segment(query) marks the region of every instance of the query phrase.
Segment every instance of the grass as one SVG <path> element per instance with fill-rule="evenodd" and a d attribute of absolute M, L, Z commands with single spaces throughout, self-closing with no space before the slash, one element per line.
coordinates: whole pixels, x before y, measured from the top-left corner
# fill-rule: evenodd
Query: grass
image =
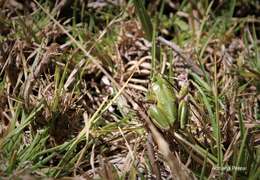
<path fill-rule="evenodd" d="M 87 3 L 79 1 L 68 1 L 64 4 L 51 1 L 34 1 L 34 2 L 14 5 L 8 2 L 1 3 L 0 24 L 0 115 L 0 177 L 4 179 L 20 177 L 44 178 L 81 177 L 87 179 L 142 179 L 152 178 L 159 179 L 173 178 L 180 179 L 258 179 L 260 170 L 259 131 L 260 108 L 259 104 L 260 80 L 259 29 L 259 3 L 251 1 L 210 2 L 206 0 L 198 1 L 179 1 L 174 5 L 164 0 L 144 3 L 139 0 L 117 2 L 107 1 L 92 1 Z M 147 99 L 152 90 L 151 86 L 158 75 L 168 81 L 176 98 L 175 103 L 178 113 L 172 114 L 176 120 L 166 123 L 168 128 L 161 128 L 158 124 L 170 116 L 161 110 L 157 119 L 151 119 L 149 110 L 152 106 L 159 107 L 166 99 Z M 188 90 L 183 95 L 182 88 L 188 84 Z M 168 101 L 171 105 L 171 97 L 165 97 Z"/>

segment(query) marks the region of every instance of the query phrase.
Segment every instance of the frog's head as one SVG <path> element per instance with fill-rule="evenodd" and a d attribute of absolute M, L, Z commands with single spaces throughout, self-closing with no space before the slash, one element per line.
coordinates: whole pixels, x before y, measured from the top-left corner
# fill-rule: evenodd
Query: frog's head
<path fill-rule="evenodd" d="M 157 96 L 160 90 L 161 85 L 162 85 L 164 80 L 160 74 L 156 74 L 153 78 L 152 80 L 151 87 L 150 87 L 148 92 L 146 98 L 148 101 L 155 101 L 157 100 Z"/>
<path fill-rule="evenodd" d="M 164 100 L 162 99 L 167 98 L 169 97 L 165 97 L 165 95 L 172 96 L 173 96 L 172 93 L 174 92 L 170 92 L 168 91 L 172 91 L 171 84 L 164 78 L 163 78 L 161 74 L 158 74 L 154 76 L 152 81 L 151 86 L 147 94 L 147 100 L 149 101 L 153 101 L 157 102 L 159 100 Z"/>
<path fill-rule="evenodd" d="M 149 90 L 146 95 L 147 102 L 148 101 L 156 101 L 156 94 L 151 90 Z"/>

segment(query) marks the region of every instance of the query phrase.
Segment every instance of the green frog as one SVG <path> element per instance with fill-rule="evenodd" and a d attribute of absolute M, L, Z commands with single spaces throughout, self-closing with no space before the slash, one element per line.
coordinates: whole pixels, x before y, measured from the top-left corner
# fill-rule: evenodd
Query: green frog
<path fill-rule="evenodd" d="M 153 81 L 150 89 L 147 96 L 147 100 L 155 103 L 149 107 L 148 112 L 148 113 L 152 120 L 155 125 L 159 128 L 163 130 L 168 130 L 175 127 L 180 127 L 181 129 L 185 128 L 185 125 L 187 121 L 188 115 L 188 107 L 187 103 L 188 85 L 186 84 L 182 86 L 180 92 L 178 93 L 175 92 L 172 84 L 161 76 L 162 75 L 156 75 Z"/>

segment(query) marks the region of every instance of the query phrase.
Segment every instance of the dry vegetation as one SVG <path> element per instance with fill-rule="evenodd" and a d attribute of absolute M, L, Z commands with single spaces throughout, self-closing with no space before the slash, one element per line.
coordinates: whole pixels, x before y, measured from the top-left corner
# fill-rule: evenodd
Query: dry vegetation
<path fill-rule="evenodd" d="M 229 1 L 159 0 L 146 1 L 136 0 L 99 0 L 95 1 L 71 0 L 54 1 L 34 0 L 0 0 L 0 179 L 34 179 L 38 178 L 99 179 L 247 179 L 257 179 L 260 175 L 260 21 L 260 3 L 256 0 L 233 0 Z M 161 87 L 166 86 L 177 99 L 174 103 L 168 93 L 153 97 L 153 87 L 157 82 Z M 151 107 L 165 109 L 159 112 L 158 120 L 151 113 Z M 177 107 L 178 114 L 174 113 L 171 119 L 167 110 L 171 111 L 173 105 Z M 185 85 L 187 88 L 184 95 L 182 90 Z"/>

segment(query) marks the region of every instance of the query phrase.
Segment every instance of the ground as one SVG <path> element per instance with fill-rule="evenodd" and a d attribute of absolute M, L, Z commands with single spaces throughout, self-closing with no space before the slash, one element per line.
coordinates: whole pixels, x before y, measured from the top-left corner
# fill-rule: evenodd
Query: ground
<path fill-rule="evenodd" d="M 258 1 L 241 0 L 237 1 L 182 1 L 154 0 L 150 1 L 130 0 L 99 0 L 95 1 L 69 0 L 55 1 L 31 0 L 0 0 L 0 177 L 4 179 L 53 179 L 57 178 L 78 179 L 228 179 L 255 179 L 259 178 L 260 150 L 260 46 L 260 5 Z"/>

